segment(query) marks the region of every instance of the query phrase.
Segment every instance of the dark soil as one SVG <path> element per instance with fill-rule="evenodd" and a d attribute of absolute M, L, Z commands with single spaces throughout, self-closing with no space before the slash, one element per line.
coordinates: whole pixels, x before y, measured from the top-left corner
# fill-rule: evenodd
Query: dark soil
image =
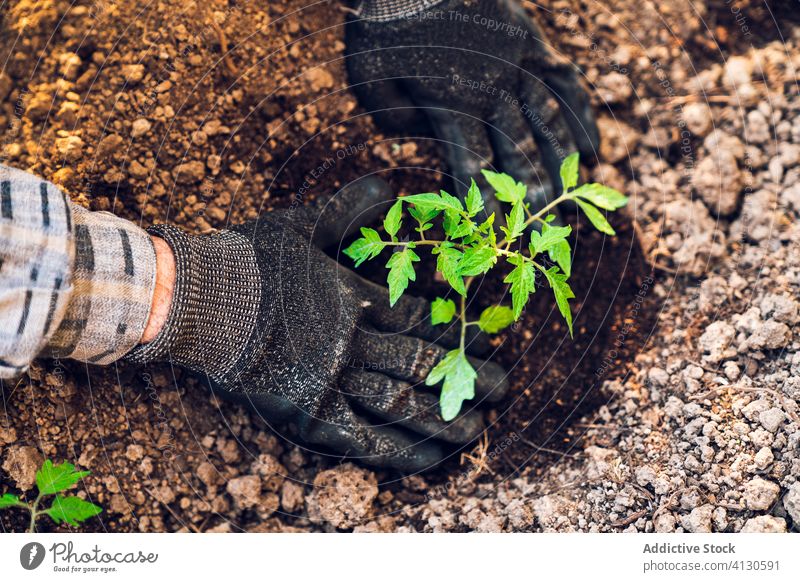
<path fill-rule="evenodd" d="M 430 188 L 441 179 L 435 147 L 424 140 L 383 136 L 359 110 L 347 86 L 341 63 L 343 14 L 335 3 L 309 6 L 294 0 L 243 5 L 212 0 L 198 5 L 171 0 L 125 12 L 101 1 L 74 8 L 65 0 L 18 0 L 1 6 L 0 52 L 10 87 L 0 109 L 0 125 L 12 150 L 6 162 L 47 177 L 68 191 L 75 202 L 97 210 L 109 210 L 147 225 L 167 220 L 193 231 L 220 228 L 299 196 L 314 198 L 365 174 L 378 171 L 401 193 Z M 203 391 L 192 376 L 165 366 L 138 369 L 122 364 L 105 368 L 42 360 L 17 384 L 3 384 L 0 428 L 13 429 L 13 438 L 0 442 L 0 456 L 11 446 L 31 445 L 50 458 L 70 461 L 93 472 L 85 481 L 85 495 L 106 510 L 83 526 L 84 531 L 258 530 L 287 531 L 314 529 L 302 504 L 281 503 L 277 509 L 240 509 L 226 492 L 225 483 L 248 472 L 260 453 L 279 458 L 289 478 L 307 493 L 316 474 L 332 464 L 285 443 L 246 410 L 218 401 Z M 654 326 L 659 306 L 644 286 L 652 275 L 628 221 L 616 220 L 618 236 L 611 240 L 577 223 L 575 269 L 575 339 L 571 340 L 546 288 L 536 293 L 523 320 L 504 336 L 496 359 L 511 371 L 512 391 L 508 398 L 489 413 L 488 449 L 516 434 L 508 451 L 493 458 L 478 479 L 499 482 L 523 471 L 537 473 L 557 456 L 581 448 L 582 425 L 604 401 L 597 388 L 602 381 L 626 374 Z M 419 484 L 380 472 L 382 513 L 393 514 L 422 498 Z M 645 94 L 662 94 L 650 67 L 631 72 L 631 79 Z M 0 511 L 2 531 L 20 531 L 28 527 L 22 511 Z M 445 482 L 462 469 L 456 454 L 441 468 L 426 477 L 429 483 Z M 84 145 L 79 155 L 65 158 L 57 140 L 68 135 L 80 135 Z M 569 35 L 555 8 L 538 14 L 556 34 Z M 605 28 L 596 41 L 610 51 L 620 42 L 636 43 Z M 585 49 L 576 44 L 565 47 L 581 65 L 599 65 Z M 478 301 L 490 303 L 501 288 L 497 280 L 482 289 Z M 714 60 L 710 47 L 695 41 L 692 58 Z M 7 474 L 1 473 L 0 492 L 19 492 Z M 131 138 L 135 120 L 147 119 L 150 129 Z M 175 170 L 188 162 L 200 163 L 191 172 Z M 640 291 L 646 296 L 640 309 L 631 307 Z M 42 520 L 41 531 L 64 530 Z M 221 58 L 225 44 L 236 47 L 229 57 Z M 624 175 L 634 174 L 620 162 L 617 169 Z M 79 62 L 70 66 L 67 55 L 78 54 Z M 660 41 L 642 32 L 638 40 Z M 206 463 L 211 473 L 197 470 Z"/>

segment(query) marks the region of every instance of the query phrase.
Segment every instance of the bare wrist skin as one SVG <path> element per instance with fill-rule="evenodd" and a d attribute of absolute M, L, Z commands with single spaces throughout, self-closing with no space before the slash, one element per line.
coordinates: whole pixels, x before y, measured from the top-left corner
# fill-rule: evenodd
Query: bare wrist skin
<path fill-rule="evenodd" d="M 151 235 L 156 255 L 156 280 L 150 315 L 141 339 L 142 344 L 147 343 L 156 338 L 166 322 L 170 309 L 174 292 L 176 272 L 175 261 L 172 249 L 163 239 Z"/>

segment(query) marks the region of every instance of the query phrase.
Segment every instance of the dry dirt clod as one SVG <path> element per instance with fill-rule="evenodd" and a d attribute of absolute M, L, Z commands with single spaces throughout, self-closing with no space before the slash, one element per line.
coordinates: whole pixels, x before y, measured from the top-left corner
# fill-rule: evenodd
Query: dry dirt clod
<path fill-rule="evenodd" d="M 344 529 L 352 528 L 364 522 L 372 514 L 374 501 L 378 494 L 377 482 L 374 473 L 350 463 L 346 463 L 336 468 L 320 472 L 314 480 L 314 489 L 307 499 L 309 520 L 316 523 L 327 522 L 337 528 Z"/>
<path fill-rule="evenodd" d="M 34 486 L 35 482 L 36 472 L 43 462 L 43 458 L 40 452 L 34 447 L 22 445 L 9 447 L 5 455 L 5 460 L 3 464 L 3 469 L 15 482 L 18 488 L 24 491 L 30 490 Z"/>

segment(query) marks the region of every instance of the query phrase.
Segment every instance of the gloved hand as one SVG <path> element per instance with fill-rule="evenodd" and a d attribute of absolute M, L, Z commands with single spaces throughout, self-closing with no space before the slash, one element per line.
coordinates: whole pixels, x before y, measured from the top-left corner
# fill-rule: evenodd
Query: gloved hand
<path fill-rule="evenodd" d="M 390 309 L 387 289 L 366 281 L 319 250 L 340 243 L 350 230 L 367 224 L 387 207 L 392 193 L 384 181 L 367 177 L 341 191 L 336 197 L 315 206 L 268 212 L 256 220 L 209 236 L 190 236 L 170 226 L 154 226 L 149 232 L 165 239 L 174 251 L 176 262 L 176 288 L 166 324 L 155 341 L 138 346 L 127 358 L 138 363 L 168 360 L 206 377 L 212 389 L 224 396 L 253 406 L 269 423 L 294 424 L 300 437 L 316 452 L 327 450 L 371 464 L 413 472 L 431 467 L 442 459 L 443 451 L 439 441 L 462 444 L 476 437 L 483 429 L 482 413 L 473 408 L 451 423 L 442 421 L 436 391 L 420 383 L 446 352 L 444 346 L 454 347 L 458 342 L 458 329 L 430 325 L 430 304 L 424 300 L 406 295 Z M 475 404 L 500 398 L 508 388 L 504 372 L 497 364 L 473 359 L 478 375 Z M 477 335 L 469 338 L 472 351 L 488 344 Z"/>
<path fill-rule="evenodd" d="M 482 167 L 506 172 L 527 184 L 533 208 L 539 208 L 560 191 L 559 170 L 561 159 L 578 150 L 584 162 L 594 158 L 600 140 L 588 96 L 573 65 L 554 53 L 542 30 L 514 0 L 361 0 L 346 26 L 347 69 L 352 87 L 363 106 L 384 129 L 417 135 L 431 129 L 438 140 L 460 196 L 464 196 L 472 177 L 477 177 Z M 540 171 L 530 158 L 536 148 L 547 173 Z"/>

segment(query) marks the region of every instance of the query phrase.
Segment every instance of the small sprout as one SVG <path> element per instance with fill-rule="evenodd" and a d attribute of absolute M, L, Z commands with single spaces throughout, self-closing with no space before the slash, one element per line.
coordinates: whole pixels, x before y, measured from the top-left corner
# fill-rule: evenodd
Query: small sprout
<path fill-rule="evenodd" d="M 58 524 L 65 523 L 76 528 L 81 522 L 102 512 L 102 508 L 76 496 L 65 496 L 60 494 L 69 489 L 83 478 L 89 475 L 91 471 L 76 471 L 74 465 L 67 462 L 56 465 L 47 458 L 36 474 L 36 480 L 38 495 L 31 503 L 21 500 L 18 496 L 6 493 L 0 497 L 0 509 L 14 507 L 26 509 L 30 515 L 30 521 L 29 532 L 34 532 L 36 519 L 42 515 L 47 515 Z M 45 496 L 54 496 L 50 507 L 46 509 L 41 509 L 40 504 Z"/>
<path fill-rule="evenodd" d="M 459 296 L 460 307 L 451 299 L 436 298 L 431 307 L 432 324 L 449 324 L 456 318 L 461 326 L 461 346 L 448 352 L 426 378 L 428 387 L 443 382 L 439 400 L 442 417 L 448 421 L 458 416 L 464 400 L 474 399 L 474 387 L 477 374 L 467 358 L 465 348 L 465 331 L 468 325 L 476 325 L 485 333 L 496 334 L 519 319 L 537 286 L 536 273 L 542 275 L 553 293 L 556 304 L 572 336 L 573 323 L 569 300 L 575 297 L 568 281 L 572 271 L 571 226 L 554 226 L 555 216 L 550 211 L 563 202 L 574 200 L 597 230 L 609 235 L 616 234 L 602 211 L 614 211 L 626 205 L 628 198 L 612 188 L 596 183 L 579 185 L 579 156 L 575 152 L 563 160 L 560 170 L 563 192 L 556 200 L 533 212 L 526 201 L 527 187 L 507 174 L 483 170 L 482 174 L 493 190 L 496 200 L 512 205 L 505 224 L 496 230 L 494 213 L 485 217 L 485 200 L 474 178 L 463 201 L 445 191 L 417 194 L 400 198 L 391 207 L 384 222 L 384 229 L 391 240 L 383 240 L 375 229 L 361 228 L 362 236 L 343 252 L 358 265 L 377 257 L 387 246 L 395 250 L 387 263 L 390 306 L 394 305 L 417 276 L 413 264 L 421 260 L 414 250 L 427 245 L 436 259 L 436 270 Z M 487 274 L 502 261 L 514 267 L 503 280 L 510 286 L 511 306 L 495 305 L 485 308 L 477 321 L 467 321 L 466 298 L 472 278 Z M 413 229 L 420 239 L 401 243 L 397 236 L 401 229 L 404 207 L 417 224 Z M 429 240 L 424 237 L 439 216 L 445 240 Z M 535 221 L 540 223 L 541 231 L 531 230 L 526 241 L 526 232 Z M 516 241 L 521 241 L 523 250 L 512 250 L 511 244 Z"/>

